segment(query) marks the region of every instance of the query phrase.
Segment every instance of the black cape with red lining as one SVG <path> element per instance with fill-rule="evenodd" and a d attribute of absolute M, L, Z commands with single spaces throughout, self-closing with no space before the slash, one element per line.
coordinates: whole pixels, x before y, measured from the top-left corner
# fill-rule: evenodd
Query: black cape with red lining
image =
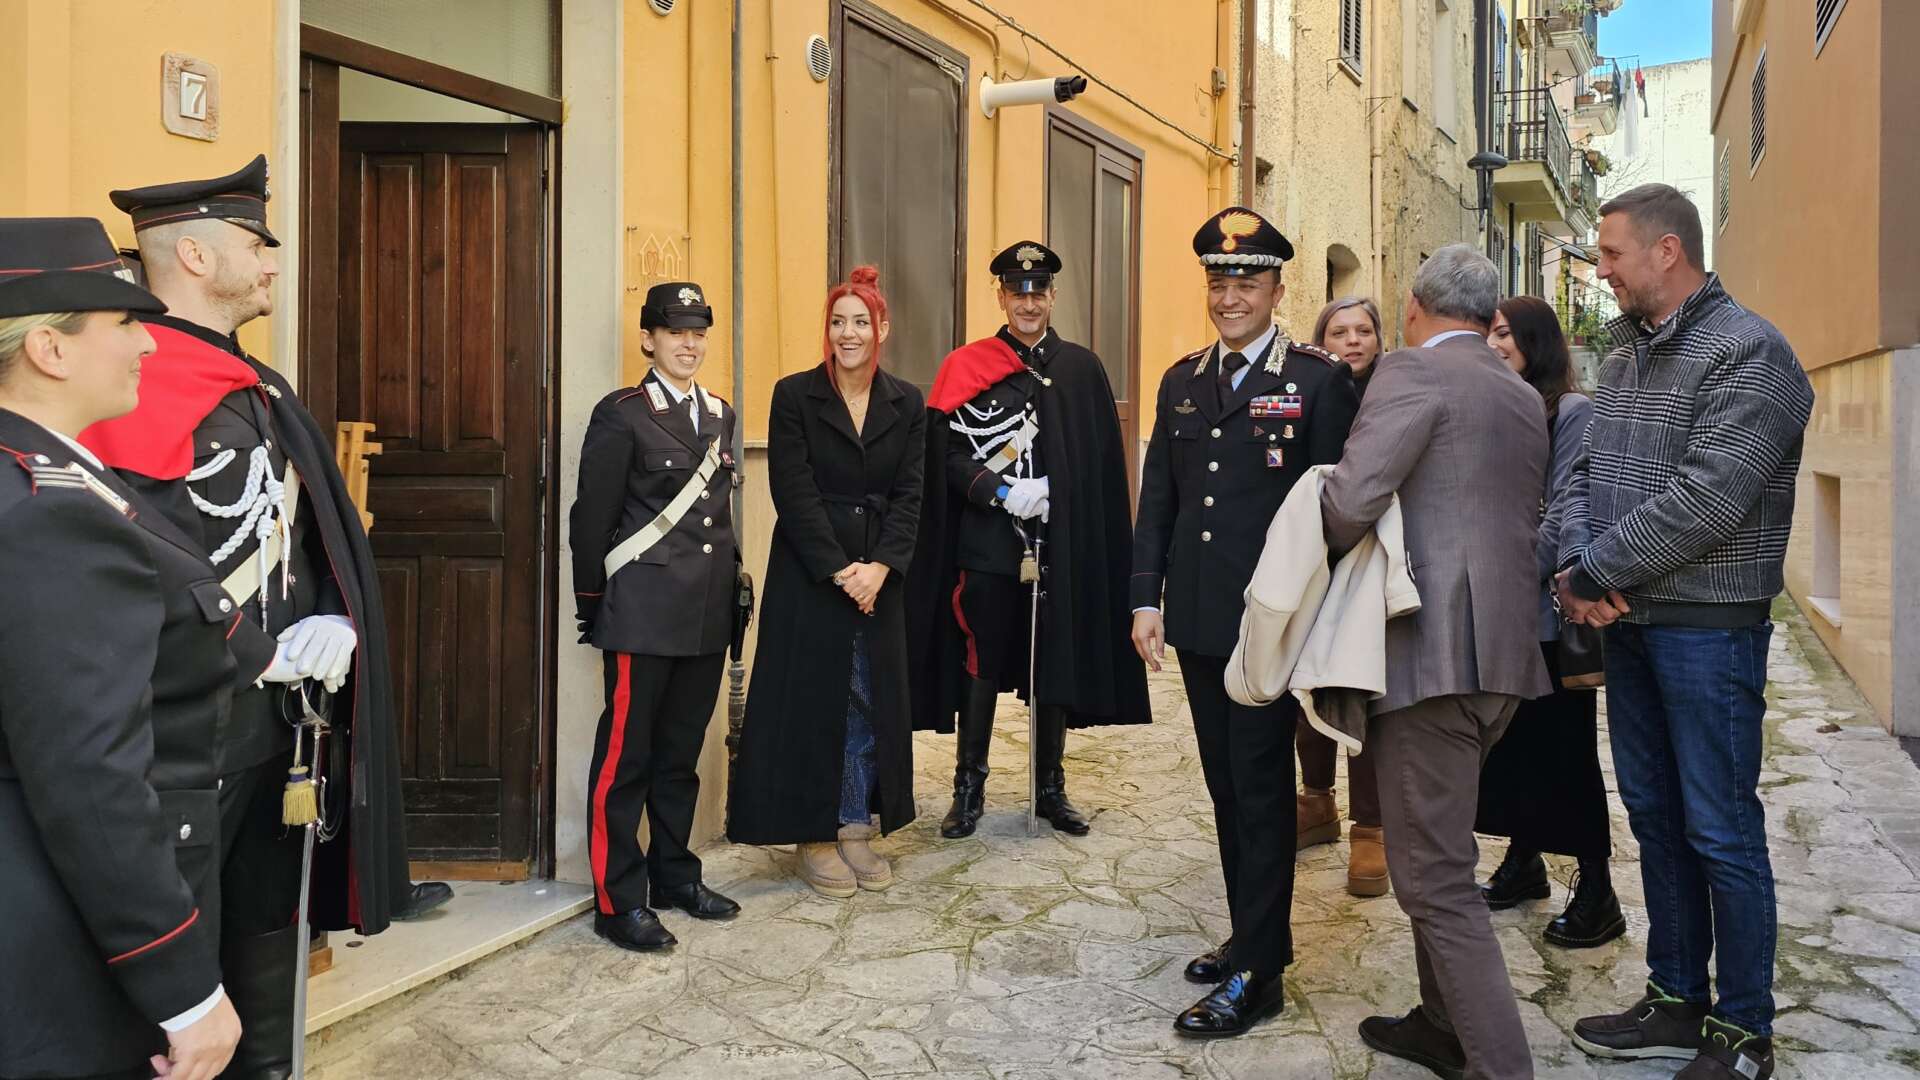
<path fill-rule="evenodd" d="M 1125 453 L 1111 387 L 1100 359 L 1085 347 L 1062 341 L 1042 371 L 1051 382 L 1039 399 L 1040 454 L 1050 478 L 1050 520 L 1045 526 L 1048 595 L 1043 607 L 1037 679 L 1039 704 L 1064 706 L 1071 728 L 1151 722 L 1144 667 L 1131 645 L 1131 612 L 1128 602 L 1132 529 Z M 962 347 L 947 356 L 929 396 L 924 494 L 916 550 L 908 581 L 908 633 L 915 729 L 952 733 L 964 693 L 964 642 L 951 600 L 958 580 L 955 551 L 963 496 L 948 485 L 946 463 L 951 411 L 1021 368 L 1019 359 L 1002 343 L 991 337 Z M 1028 697 L 1024 677 L 998 688 Z"/>
<path fill-rule="evenodd" d="M 142 406 L 126 416 L 88 430 L 81 439 L 189 535 L 204 540 L 204 524 L 186 494 L 180 455 L 191 465 L 193 431 L 229 392 L 221 383 L 245 377 L 232 364 L 246 364 L 255 380 L 276 392 L 263 393 L 281 449 L 302 478 L 298 514 L 312 522 L 324 552 L 314 552 L 317 565 L 331 565 L 358 637 L 352 677 L 332 700 L 328 764 L 328 820 L 342 822 L 335 838 L 315 847 L 310 918 L 315 929 L 379 933 L 389 925 L 392 911 L 410 892 L 392 674 L 382 598 L 370 544 L 332 453 L 332 443 L 280 373 L 237 351 L 234 341 L 200 326 L 163 316 L 149 322 L 159 350 L 142 363 Z"/>

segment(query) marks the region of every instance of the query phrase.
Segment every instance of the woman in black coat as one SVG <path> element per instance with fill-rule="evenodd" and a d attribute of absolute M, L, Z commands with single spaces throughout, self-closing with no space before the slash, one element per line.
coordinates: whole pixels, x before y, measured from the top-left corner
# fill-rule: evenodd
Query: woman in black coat
<path fill-rule="evenodd" d="M 840 898 L 891 884 L 891 868 L 869 847 L 874 813 L 884 834 L 914 819 L 904 580 L 913 551 L 921 504 L 925 429 L 923 396 L 914 386 L 877 369 L 879 349 L 887 334 L 886 307 L 872 267 L 861 267 L 829 293 L 825 362 L 776 383 L 770 409 L 769 484 L 777 515 L 760 619 L 759 643 L 730 797 L 729 836 L 738 843 L 799 845 L 800 874 L 817 892 Z"/>
<path fill-rule="evenodd" d="M 141 359 L 156 347 L 135 313 L 159 313 L 165 305 L 118 275 L 114 248 L 97 220 L 0 218 L 0 598 L 0 845 L 0 1076 L 211 1079 L 227 1065 L 242 1030 L 221 973 L 217 748 L 235 685 L 262 676 L 287 681 L 273 639 L 242 617 L 202 550 L 76 441 L 82 429 L 136 407 Z"/>
<path fill-rule="evenodd" d="M 1510 366 L 1542 394 L 1550 425 L 1551 460 L 1536 548 L 1536 572 L 1542 587 L 1538 616 L 1543 655 L 1556 689 L 1546 697 L 1521 702 L 1502 740 L 1492 749 L 1483 767 L 1476 832 L 1512 838 L 1504 860 L 1482 891 L 1495 911 L 1552 894 L 1542 851 L 1577 857 L 1579 869 L 1573 896 L 1564 912 L 1549 923 L 1543 935 L 1549 943 L 1570 948 L 1595 947 L 1622 935 L 1626 926 L 1611 881 L 1608 863 L 1611 851 L 1610 819 L 1597 742 L 1597 691 L 1561 686 L 1557 647 L 1562 623 L 1549 598 L 1559 548 L 1560 526 L 1576 460 L 1583 448 L 1592 411 L 1590 400 L 1581 394 L 1555 310 L 1539 297 L 1517 296 L 1500 302 L 1488 341 Z"/>

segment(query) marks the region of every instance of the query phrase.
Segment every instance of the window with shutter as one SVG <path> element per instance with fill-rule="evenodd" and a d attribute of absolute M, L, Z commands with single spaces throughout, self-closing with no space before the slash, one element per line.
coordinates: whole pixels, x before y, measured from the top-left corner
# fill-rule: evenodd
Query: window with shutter
<path fill-rule="evenodd" d="M 1764 48 L 1758 57 L 1751 84 L 1750 171 L 1756 169 L 1764 155 L 1766 143 L 1767 68 L 1768 58 Z"/>
<path fill-rule="evenodd" d="M 1362 71 L 1363 9 L 1363 0 L 1340 0 L 1340 21 L 1339 36 L 1340 60 L 1356 73 Z"/>
<path fill-rule="evenodd" d="M 1847 0 L 1815 0 L 1815 56 L 1819 55 L 1846 5 Z"/>
<path fill-rule="evenodd" d="M 1726 232 L 1726 218 L 1734 209 L 1734 163 L 1728 160 L 1734 151 L 1734 144 L 1730 142 L 1720 147 L 1720 182 L 1715 200 L 1715 229 L 1721 233 Z"/>

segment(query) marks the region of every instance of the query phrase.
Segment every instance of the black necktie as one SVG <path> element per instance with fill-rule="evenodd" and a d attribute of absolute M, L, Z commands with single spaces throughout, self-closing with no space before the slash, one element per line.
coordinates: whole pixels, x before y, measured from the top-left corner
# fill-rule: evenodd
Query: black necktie
<path fill-rule="evenodd" d="M 1248 360 L 1241 352 L 1233 351 L 1222 357 L 1218 379 L 1219 391 L 1223 400 L 1234 390 L 1234 376 L 1248 364 Z"/>

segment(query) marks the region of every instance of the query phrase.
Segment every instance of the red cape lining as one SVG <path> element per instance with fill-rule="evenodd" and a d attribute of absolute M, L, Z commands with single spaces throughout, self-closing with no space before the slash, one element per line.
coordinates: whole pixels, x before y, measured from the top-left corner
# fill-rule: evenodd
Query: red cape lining
<path fill-rule="evenodd" d="M 1024 369 L 1024 364 L 1010 346 L 996 336 L 965 344 L 953 351 L 944 359 L 930 391 L 928 405 L 942 412 L 951 412 L 981 392 L 1005 378 Z"/>
<path fill-rule="evenodd" d="M 81 433 L 78 440 L 107 465 L 163 480 L 183 478 L 193 467 L 195 452 L 194 431 L 227 394 L 259 384 L 259 374 L 245 361 L 181 331 L 154 324 L 146 324 L 158 349 L 143 361 L 138 404 L 132 413 L 93 425 Z"/>

